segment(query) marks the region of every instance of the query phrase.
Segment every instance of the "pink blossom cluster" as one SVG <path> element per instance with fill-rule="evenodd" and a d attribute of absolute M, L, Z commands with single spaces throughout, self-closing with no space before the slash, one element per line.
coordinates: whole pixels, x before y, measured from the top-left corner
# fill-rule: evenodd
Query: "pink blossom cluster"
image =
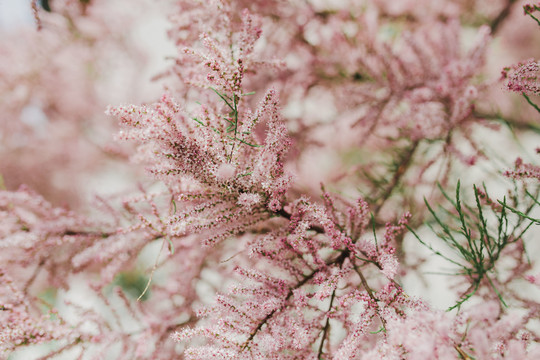
<path fill-rule="evenodd" d="M 514 165 L 516 169 L 511 171 L 509 170 L 504 172 L 504 175 L 510 177 L 517 179 L 534 178 L 532 179 L 540 180 L 540 166 L 533 164 L 529 163 L 525 163 L 521 158 L 517 158 Z"/>
<path fill-rule="evenodd" d="M 540 63 L 531 59 L 524 63 L 519 63 L 511 68 L 505 69 L 503 72 L 503 77 L 508 79 L 506 86 L 507 89 L 518 93 L 524 93 L 528 95 L 538 95 L 540 92 L 540 81 L 538 77 L 540 68 Z"/>
<path fill-rule="evenodd" d="M 56 205 L 78 206 L 87 201 L 81 194 L 91 185 L 87 173 L 98 174 L 108 171 L 109 166 L 122 167 L 121 162 L 115 160 L 126 160 L 121 151 L 113 151 L 117 146 L 111 146 L 112 134 L 118 130 L 116 124 L 104 115 L 104 110 L 112 99 L 141 99 L 136 75 L 144 67 L 147 57 L 141 50 L 141 44 L 132 41 L 127 34 L 136 29 L 138 19 L 136 15 L 144 9 L 136 9 L 131 14 L 118 12 L 120 1 L 92 0 L 92 6 L 87 2 L 75 0 L 50 0 L 51 13 L 40 11 L 39 16 L 42 30 L 38 31 L 32 26 L 3 31 L 0 47 L 0 78 L 0 105 L 2 109 L 0 116 L 0 172 L 4 177 L 4 185 L 11 190 L 15 190 L 23 183 L 51 199 Z M 145 6 L 144 1 L 140 1 L 139 7 Z"/>
<path fill-rule="evenodd" d="M 530 5 L 529 3 L 523 6 L 524 13 L 526 14 L 530 14 L 540 10 L 540 3 L 535 4 L 531 3 Z"/>

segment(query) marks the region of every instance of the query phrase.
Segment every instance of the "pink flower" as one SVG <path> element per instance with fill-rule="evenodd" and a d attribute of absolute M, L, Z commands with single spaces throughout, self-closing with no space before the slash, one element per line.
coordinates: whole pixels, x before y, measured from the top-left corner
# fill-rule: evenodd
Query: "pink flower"
<path fill-rule="evenodd" d="M 540 94 L 540 78 L 539 80 L 540 63 L 530 58 L 526 63 L 519 63 L 509 68 L 503 69 L 503 78 L 508 79 L 506 86 L 508 90 L 529 95 L 536 95 Z"/>

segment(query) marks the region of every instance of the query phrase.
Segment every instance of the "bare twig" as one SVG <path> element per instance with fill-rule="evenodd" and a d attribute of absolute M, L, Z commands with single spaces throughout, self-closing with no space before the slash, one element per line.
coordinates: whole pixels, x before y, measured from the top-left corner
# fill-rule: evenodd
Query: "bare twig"
<path fill-rule="evenodd" d="M 499 30 L 501 25 L 503 22 L 510 14 L 512 6 L 516 3 L 516 0 L 508 0 L 504 7 L 500 12 L 490 24 L 491 33 L 494 35 Z"/>

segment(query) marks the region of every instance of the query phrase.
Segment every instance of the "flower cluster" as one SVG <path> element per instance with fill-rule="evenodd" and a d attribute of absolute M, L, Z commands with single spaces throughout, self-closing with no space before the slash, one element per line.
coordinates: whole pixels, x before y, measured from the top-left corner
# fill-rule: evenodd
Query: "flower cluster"
<path fill-rule="evenodd" d="M 524 93 L 528 95 L 536 95 L 540 94 L 540 82 L 538 78 L 540 67 L 538 62 L 531 59 L 524 63 L 519 63 L 511 68 L 505 68 L 503 72 L 503 77 L 508 79 L 506 86 L 507 89 L 519 93 Z"/>
<path fill-rule="evenodd" d="M 515 170 L 511 171 L 505 171 L 503 175 L 517 179 L 532 178 L 540 181 L 540 166 L 528 163 L 524 163 L 521 158 L 517 158 L 515 162 Z"/>
<path fill-rule="evenodd" d="M 286 209 L 288 221 L 280 230 L 256 239 L 249 246 L 251 259 L 257 259 L 258 269 L 236 268 L 236 272 L 243 280 L 232 286 L 226 294 L 217 296 L 215 305 L 203 311 L 201 315 L 209 319 L 196 328 L 189 328 L 177 333 L 174 338 L 178 341 L 204 336 L 212 342 L 206 346 L 189 348 L 186 352 L 187 359 L 195 359 L 215 356 L 232 359 L 242 357 L 255 359 L 313 357 L 313 344 L 317 344 L 318 356 L 331 354 L 339 358 L 353 358 L 373 346 L 376 338 L 369 333 L 387 325 L 388 319 L 403 316 L 402 309 L 414 303 L 394 280 L 397 262 L 393 256 L 394 249 L 390 245 L 407 222 L 406 216 L 397 227 L 388 225 L 384 243 L 377 245 L 373 238 L 368 238 L 369 209 L 363 200 L 350 204 L 325 192 L 325 206 L 317 205 L 306 199 L 299 200 Z M 348 337 L 337 343 L 329 337 L 330 323 L 347 329 Z M 379 279 L 368 285 L 365 273 L 373 280 L 374 273 L 380 273 Z M 358 316 L 351 317 L 351 311 L 358 312 Z"/>

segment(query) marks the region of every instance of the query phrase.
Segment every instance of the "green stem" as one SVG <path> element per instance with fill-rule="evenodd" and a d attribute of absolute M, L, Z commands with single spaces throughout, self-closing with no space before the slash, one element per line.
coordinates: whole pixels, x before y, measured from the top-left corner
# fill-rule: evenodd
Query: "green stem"
<path fill-rule="evenodd" d="M 525 92 L 522 93 L 522 94 L 530 105 L 533 106 L 540 114 L 540 107 L 536 104 L 527 96 Z"/>

